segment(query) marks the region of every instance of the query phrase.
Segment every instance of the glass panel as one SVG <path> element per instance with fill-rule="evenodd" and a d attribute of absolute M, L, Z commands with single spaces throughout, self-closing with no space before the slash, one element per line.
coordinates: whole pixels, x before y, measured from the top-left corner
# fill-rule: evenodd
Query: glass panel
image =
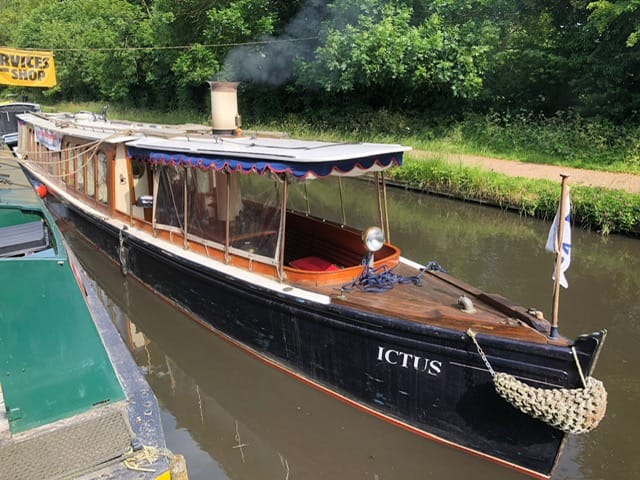
<path fill-rule="evenodd" d="M 245 251 L 272 258 L 276 256 L 277 241 L 281 215 L 281 201 L 282 183 L 277 177 L 269 175 L 245 175 L 238 173 L 231 173 L 230 204 L 231 208 L 230 245 Z"/>
<path fill-rule="evenodd" d="M 307 213 L 313 216 L 332 221 L 340 224 L 344 223 L 358 229 L 365 229 L 372 225 L 380 226 L 378 214 L 376 184 L 371 180 L 366 180 L 347 177 L 331 177 L 326 179 L 308 180 L 304 182 L 290 184 L 287 200 L 288 208 Z M 343 220 L 341 201 L 341 190 L 344 203 L 345 220 Z M 355 223 L 354 219 L 361 219 Z M 307 204 L 310 210 L 307 212 Z M 342 182 L 342 189 L 339 188 Z"/>
<path fill-rule="evenodd" d="M 93 153 L 87 153 L 86 170 L 86 193 L 88 196 L 95 197 L 95 166 L 94 157 Z"/>
<path fill-rule="evenodd" d="M 188 207 L 188 234 L 223 244 L 225 243 L 226 225 L 224 221 L 218 218 L 218 196 L 219 192 L 216 187 L 226 189 L 226 175 L 218 173 L 212 170 L 187 169 Z"/>
<path fill-rule="evenodd" d="M 183 230 L 184 208 L 184 185 L 185 169 L 180 167 L 172 166 L 163 166 L 158 170 L 159 178 L 158 192 L 156 202 L 156 223 L 162 225 L 173 227 Z"/>
<path fill-rule="evenodd" d="M 71 151 L 72 147 L 68 142 L 64 150 L 67 152 L 67 172 L 68 176 L 67 183 L 71 186 L 75 186 L 75 167 L 74 163 L 75 149 Z"/>
<path fill-rule="evenodd" d="M 98 181 L 98 201 L 104 204 L 108 203 L 107 167 L 108 169 L 107 160 L 107 156 L 103 151 L 99 151 L 97 155 Z"/>
<path fill-rule="evenodd" d="M 52 172 L 56 178 L 59 178 L 63 175 L 61 175 L 63 167 L 61 159 L 63 154 L 59 151 L 54 154 L 54 165 L 53 172 Z"/>
<path fill-rule="evenodd" d="M 86 154 L 78 153 L 76 160 L 76 172 L 77 190 L 84 192 L 84 170 L 86 158 L 85 155 Z"/>
<path fill-rule="evenodd" d="M 56 171 L 59 154 L 58 152 L 53 152 L 49 151 L 47 156 L 49 165 L 48 166 L 48 170 L 50 174 L 55 176 L 57 172 Z"/>

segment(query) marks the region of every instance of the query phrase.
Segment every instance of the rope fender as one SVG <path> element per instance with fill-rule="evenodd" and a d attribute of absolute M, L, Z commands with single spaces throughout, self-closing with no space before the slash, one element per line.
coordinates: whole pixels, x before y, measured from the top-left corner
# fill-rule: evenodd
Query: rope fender
<path fill-rule="evenodd" d="M 491 373 L 495 389 L 498 394 L 517 409 L 566 433 L 579 434 L 588 432 L 595 429 L 605 415 L 607 403 L 607 393 L 602 382 L 590 376 L 583 379 L 584 388 L 569 389 L 563 388 L 548 389 L 533 387 L 520 381 L 512 375 L 494 371 L 477 341 L 475 332 L 470 329 L 466 332 L 474 342 L 479 353 Z M 582 378 L 582 373 L 576 357 L 576 362 Z"/>
<path fill-rule="evenodd" d="M 496 373 L 493 379 L 495 389 L 499 395 L 521 411 L 558 429 L 568 433 L 579 434 L 588 432 L 595 429 L 605 415 L 607 401 L 607 393 L 602 382 L 592 377 L 585 377 L 586 387 L 574 389 L 559 388 L 555 389 L 547 389 L 532 387 L 505 373 Z"/>

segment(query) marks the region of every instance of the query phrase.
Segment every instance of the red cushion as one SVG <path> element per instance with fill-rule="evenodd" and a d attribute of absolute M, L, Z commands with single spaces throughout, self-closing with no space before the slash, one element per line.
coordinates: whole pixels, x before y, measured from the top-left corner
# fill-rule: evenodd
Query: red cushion
<path fill-rule="evenodd" d="M 298 269 L 312 271 L 330 271 L 339 270 L 339 267 L 331 263 L 326 260 L 316 256 L 308 256 L 290 262 L 291 266 Z"/>

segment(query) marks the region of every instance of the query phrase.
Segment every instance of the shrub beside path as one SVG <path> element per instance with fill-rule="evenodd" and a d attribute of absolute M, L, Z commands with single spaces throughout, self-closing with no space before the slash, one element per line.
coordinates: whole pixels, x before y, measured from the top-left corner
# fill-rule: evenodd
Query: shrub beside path
<path fill-rule="evenodd" d="M 446 160 L 448 162 L 465 166 L 478 168 L 510 176 L 527 178 L 544 179 L 559 181 L 561 173 L 569 175 L 569 182 L 573 185 L 581 185 L 626 191 L 630 193 L 640 194 L 640 175 L 589 170 L 549 165 L 529 163 L 471 155 L 444 153 L 415 150 L 410 152 L 410 156 L 417 159 L 437 158 Z"/>

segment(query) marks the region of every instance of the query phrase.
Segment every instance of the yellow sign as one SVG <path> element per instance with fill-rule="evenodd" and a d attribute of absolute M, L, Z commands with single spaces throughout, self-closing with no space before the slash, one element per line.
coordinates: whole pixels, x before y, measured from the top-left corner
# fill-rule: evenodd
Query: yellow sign
<path fill-rule="evenodd" d="M 42 51 L 20 50 L 3 47 L 0 47 L 0 84 L 20 86 L 49 87 L 56 86 L 56 78 L 53 51 Z"/>

